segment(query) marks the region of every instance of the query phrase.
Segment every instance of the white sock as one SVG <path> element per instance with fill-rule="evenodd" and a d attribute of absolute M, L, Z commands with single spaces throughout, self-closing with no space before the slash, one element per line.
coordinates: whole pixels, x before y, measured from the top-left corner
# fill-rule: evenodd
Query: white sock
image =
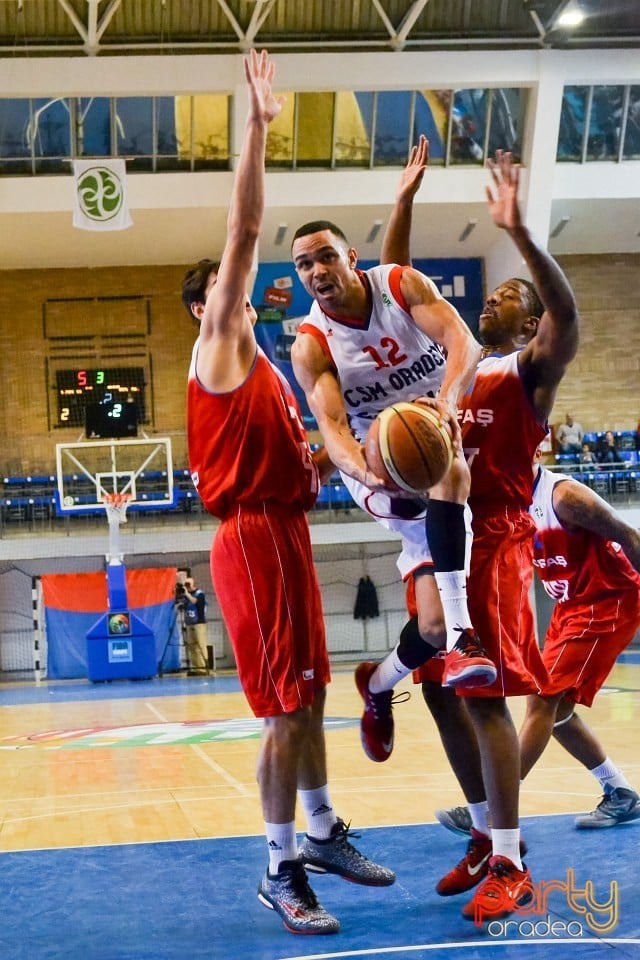
<path fill-rule="evenodd" d="M 265 822 L 265 830 L 269 854 L 269 872 L 272 876 L 279 872 L 279 866 L 284 861 L 297 860 L 298 851 L 295 822 L 276 824 Z"/>
<path fill-rule="evenodd" d="M 501 856 L 507 858 L 515 865 L 518 870 L 522 871 L 522 863 L 520 853 L 520 829 L 493 829 L 492 827 L 491 832 L 493 856 Z"/>
<path fill-rule="evenodd" d="M 330 837 L 332 828 L 338 820 L 329 797 L 328 784 L 315 789 L 305 790 L 298 789 L 298 796 L 305 814 L 307 825 L 307 834 L 315 839 L 326 839 Z"/>
<path fill-rule="evenodd" d="M 611 760 L 607 757 L 603 762 L 589 771 L 599 782 L 605 792 L 609 792 L 617 787 L 632 788 L 623 773 L 619 770 Z"/>
<path fill-rule="evenodd" d="M 446 645 L 447 652 L 452 650 L 460 635 L 460 629 L 466 629 L 472 626 L 467 604 L 466 573 L 463 571 L 435 572 L 434 576 L 439 592 L 443 608 L 447 636 Z"/>
<path fill-rule="evenodd" d="M 377 667 L 371 676 L 369 682 L 369 688 L 372 693 L 379 693 L 393 689 L 398 682 L 408 676 L 413 670 L 407 667 L 399 660 L 396 647 Z"/>
<path fill-rule="evenodd" d="M 488 836 L 490 835 L 490 830 L 488 822 L 488 803 L 486 800 L 479 803 L 467 803 L 473 826 L 477 831 Z"/>

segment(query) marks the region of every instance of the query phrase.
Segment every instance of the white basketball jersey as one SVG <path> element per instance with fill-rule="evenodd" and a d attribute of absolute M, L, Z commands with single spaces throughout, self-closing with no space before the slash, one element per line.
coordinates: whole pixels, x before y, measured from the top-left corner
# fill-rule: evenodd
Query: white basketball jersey
<path fill-rule="evenodd" d="M 314 335 L 335 365 L 352 431 L 359 442 L 363 442 L 370 424 L 382 410 L 397 401 L 411 401 L 420 396 L 435 397 L 438 393 L 445 373 L 445 359 L 441 348 L 415 324 L 400 290 L 400 279 L 405 268 L 394 265 L 381 265 L 359 273 L 369 295 L 370 311 L 366 320 L 333 317 L 326 313 L 314 302 L 309 315 L 299 326 L 299 332 Z"/>

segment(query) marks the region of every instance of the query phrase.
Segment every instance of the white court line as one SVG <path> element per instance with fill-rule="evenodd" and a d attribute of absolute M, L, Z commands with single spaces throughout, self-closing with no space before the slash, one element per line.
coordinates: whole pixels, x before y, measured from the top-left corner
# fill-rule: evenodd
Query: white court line
<path fill-rule="evenodd" d="M 206 754 L 204 750 L 197 744 L 190 744 L 191 749 L 197 754 L 199 758 L 215 772 L 240 795 L 246 797 L 251 797 L 255 796 L 255 791 L 247 787 L 235 778 L 223 767 Z M 164 723 L 170 722 L 153 704 L 145 701 L 145 707 L 159 720 Z"/>
<path fill-rule="evenodd" d="M 142 809 L 146 807 L 156 807 L 164 805 L 179 806 L 199 802 L 208 801 L 217 802 L 225 800 L 233 800 L 237 795 L 237 791 L 228 796 L 216 794 L 216 795 L 182 799 L 173 796 L 165 800 L 128 801 L 117 803 L 75 807 L 57 807 L 54 811 L 18 817 L 7 817 L 2 819 L 2 824 L 12 824 L 74 816 L 78 814 L 93 813 L 104 813 L 121 809 Z M 154 841 L 131 841 L 135 842 L 156 842 Z M 166 788 L 167 793 L 171 792 L 170 788 Z M 55 795 L 50 799 L 57 799 Z M 42 848 L 46 849 L 59 849 L 57 848 Z"/>
<path fill-rule="evenodd" d="M 197 785 L 189 785 L 178 787 L 146 787 L 124 788 L 116 790 L 100 790 L 100 797 L 119 797 L 123 795 L 166 794 L 170 791 L 190 793 L 211 788 L 210 782 Z M 60 794 L 39 794 L 13 798 L 9 801 L 15 805 L 39 801 L 60 801 Z M 64 793 L 64 801 L 90 798 L 95 794 L 83 793 Z M 214 799 L 218 796 L 214 793 L 199 797 L 194 797 L 191 799 Z M 227 795 L 221 795 L 221 799 L 227 799 Z"/>
<path fill-rule="evenodd" d="M 612 946 L 640 944 L 640 939 L 625 938 L 613 939 L 589 938 L 567 938 L 563 939 L 549 938 L 510 940 L 464 941 L 460 942 L 432 943 L 407 946 L 381 947 L 317 954 L 311 955 L 307 954 L 283 958 L 278 960 L 335 960 L 339 958 L 378 956 L 385 954 L 392 954 L 413 953 L 419 951 L 439 951 L 450 950 L 473 951 L 473 955 L 482 948 L 489 948 L 509 946 L 527 947 L 533 944 L 551 946 L 565 946 L 571 944 Z"/>

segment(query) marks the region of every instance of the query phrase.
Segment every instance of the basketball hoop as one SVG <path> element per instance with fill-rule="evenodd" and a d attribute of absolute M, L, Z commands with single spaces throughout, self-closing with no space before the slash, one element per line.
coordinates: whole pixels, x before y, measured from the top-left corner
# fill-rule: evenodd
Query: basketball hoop
<path fill-rule="evenodd" d="M 112 521 L 117 521 L 118 525 L 127 522 L 126 513 L 127 508 L 132 498 L 130 493 L 103 493 L 103 501 L 110 525 Z"/>
<path fill-rule="evenodd" d="M 128 493 L 108 493 L 104 492 L 102 499 L 107 515 L 109 526 L 109 551 L 107 555 L 108 564 L 120 565 L 124 558 L 120 548 L 119 525 L 127 522 L 126 511 L 132 496 Z"/>

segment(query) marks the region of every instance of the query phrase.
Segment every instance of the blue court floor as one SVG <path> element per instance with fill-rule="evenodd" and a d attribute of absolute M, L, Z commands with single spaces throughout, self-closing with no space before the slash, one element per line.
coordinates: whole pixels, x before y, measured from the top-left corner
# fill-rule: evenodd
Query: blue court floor
<path fill-rule="evenodd" d="M 0 892 L 0 957 L 4 960 L 63 960 L 284 960 L 361 957 L 418 960 L 451 956 L 459 960 L 502 960 L 506 958 L 622 960 L 640 957 L 640 918 L 637 856 L 640 849 L 640 822 L 605 831 L 574 831 L 572 816 L 548 816 L 523 820 L 533 880 L 555 881 L 553 890 L 540 900 L 535 912 L 479 928 L 459 915 L 466 897 L 440 898 L 433 890 L 438 878 L 464 853 L 465 841 L 435 824 L 364 829 L 354 841 L 364 853 L 396 869 L 398 882 L 390 888 L 364 888 L 331 876 L 314 876 L 311 882 L 323 905 L 341 919 L 342 931 L 334 936 L 296 936 L 285 931 L 278 916 L 261 905 L 256 896 L 257 883 L 266 863 L 262 836 L 3 853 Z"/>
<path fill-rule="evenodd" d="M 0 685 L 0 706 L 46 703 L 60 703 L 123 699 L 137 699 L 143 697 L 170 697 L 186 695 L 241 692 L 241 687 L 235 673 L 186 678 L 180 675 L 136 681 L 120 681 L 93 683 L 87 680 L 48 681 L 38 684 Z"/>
<path fill-rule="evenodd" d="M 353 842 L 363 853 L 395 869 L 398 881 L 390 888 L 364 888 L 330 876 L 311 876 L 311 883 L 323 905 L 341 920 L 342 932 L 333 936 L 296 936 L 285 930 L 279 917 L 260 904 L 255 892 L 266 863 L 264 835 L 229 836 L 240 811 L 257 804 L 250 791 L 226 789 L 225 772 L 239 788 L 249 784 L 240 764 L 248 755 L 253 768 L 254 746 L 246 750 L 246 709 L 239 713 L 241 693 L 235 674 L 196 678 L 169 676 L 146 681 L 97 684 L 81 681 L 0 686 L 0 712 L 5 730 L 3 759 L 4 821 L 0 820 L 4 850 L 0 855 L 0 960 L 324 960 L 361 957 L 424 960 L 454 957 L 458 960 L 640 960 L 640 887 L 637 862 L 640 851 L 640 821 L 605 830 L 575 831 L 572 811 L 589 810 L 596 801 L 591 784 L 575 786 L 582 773 L 556 755 L 543 779 L 528 790 L 553 791 L 559 781 L 568 792 L 560 813 L 523 817 L 522 828 L 536 892 L 535 910 L 478 928 L 459 913 L 469 895 L 441 899 L 434 885 L 465 853 L 465 839 L 405 813 L 413 797 L 440 797 L 452 775 L 426 783 L 411 774 L 394 793 L 395 780 L 363 763 L 356 734 L 360 707 L 352 693 L 352 668 L 344 667 L 335 677 L 338 710 L 328 714 L 332 752 L 344 801 L 375 783 L 392 815 L 385 824 L 405 818 L 404 825 L 354 825 Z M 618 661 L 624 665 L 604 693 L 595 722 L 637 780 L 638 650 L 629 650 Z M 218 741 L 212 733 L 185 749 L 169 738 L 167 747 L 107 737 L 106 732 L 147 724 L 163 727 L 196 724 L 211 715 L 219 723 L 242 722 L 244 732 Z M 434 748 L 418 697 L 397 714 L 401 730 L 397 752 L 406 748 L 410 766 L 417 752 L 434 759 Z M 117 838 L 164 837 L 165 832 L 139 833 L 137 817 L 167 817 L 178 805 L 164 800 L 188 800 L 186 829 L 196 831 L 196 838 L 124 843 Z M 70 731 L 87 739 L 63 749 L 53 734 Z M 141 800 L 139 791 L 158 783 L 158 802 Z M 198 759 L 210 762 L 189 776 L 179 766 Z M 225 693 L 222 712 L 199 695 Z M 159 707 L 157 697 L 176 697 L 174 709 Z M 94 789 L 93 778 L 103 777 L 104 803 Z M 77 833 L 57 834 L 56 825 L 76 825 Z M 62 846 L 79 838 L 86 845 L 99 838 L 105 845 Z M 102 833 L 96 830 L 96 811 L 102 811 Z"/>

